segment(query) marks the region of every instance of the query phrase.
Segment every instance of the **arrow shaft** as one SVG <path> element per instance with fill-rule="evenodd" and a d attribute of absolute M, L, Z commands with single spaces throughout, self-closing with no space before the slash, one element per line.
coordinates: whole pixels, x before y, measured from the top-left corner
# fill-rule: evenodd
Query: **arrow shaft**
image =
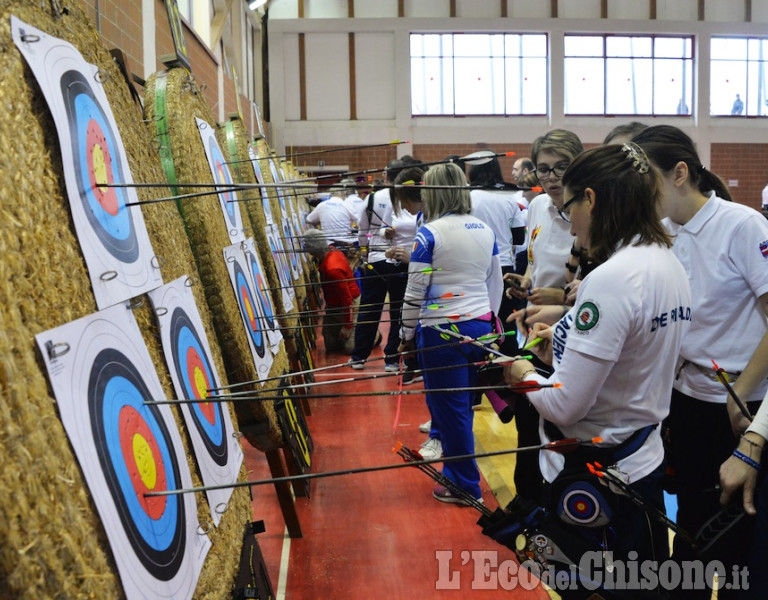
<path fill-rule="evenodd" d="M 301 481 L 346 475 L 399 469 L 409 467 L 439 463 L 443 464 L 466 460 L 512 454 L 545 450 L 556 451 L 567 448 L 590 444 L 592 440 L 586 441 L 572 439 L 533 446 L 456 456 L 410 462 L 323 472 L 319 473 L 308 473 L 297 475 L 216 485 L 144 493 L 145 497 L 174 495 L 203 492 L 211 490 L 236 488 L 296 481 Z"/>

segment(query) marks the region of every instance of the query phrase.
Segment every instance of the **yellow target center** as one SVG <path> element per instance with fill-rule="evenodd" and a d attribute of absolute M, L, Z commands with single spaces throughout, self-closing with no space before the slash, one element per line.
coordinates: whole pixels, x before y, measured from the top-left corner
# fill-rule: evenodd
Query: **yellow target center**
<path fill-rule="evenodd" d="M 157 482 L 157 472 L 155 463 L 150 446 L 146 439 L 139 434 L 133 435 L 132 445 L 133 451 L 140 478 L 148 490 L 153 490 Z"/>
<path fill-rule="evenodd" d="M 195 367 L 193 376 L 194 378 L 194 383 L 199 399 L 205 399 L 207 396 L 207 385 L 203 371 L 203 370 L 198 367 Z"/>
<path fill-rule="evenodd" d="M 252 306 L 248 298 L 246 296 L 245 301 L 245 306 L 247 315 L 249 320 L 252 321 L 254 318 L 254 311 Z"/>
<path fill-rule="evenodd" d="M 101 187 L 108 182 L 106 165 L 103 151 L 100 145 L 97 144 L 93 146 L 92 157 L 93 169 L 96 183 Z"/>

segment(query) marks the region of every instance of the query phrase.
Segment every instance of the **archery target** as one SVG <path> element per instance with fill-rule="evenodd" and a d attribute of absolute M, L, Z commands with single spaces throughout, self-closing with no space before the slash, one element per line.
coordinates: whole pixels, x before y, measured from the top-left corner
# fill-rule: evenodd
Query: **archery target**
<path fill-rule="evenodd" d="M 278 184 L 282 182 L 282 178 L 278 175 L 278 171 L 275 162 L 270 158 L 268 161 L 269 166 L 272 177 L 274 183 Z M 282 214 L 286 213 L 285 199 L 283 195 L 283 190 L 279 187 L 276 188 L 279 204 Z"/>
<path fill-rule="evenodd" d="M 290 271 L 294 280 L 298 279 L 300 275 L 296 249 L 297 236 L 293 231 L 292 224 L 288 217 L 284 217 L 282 224 L 283 233 L 286 249 L 291 248 L 287 255 Z"/>
<path fill-rule="evenodd" d="M 287 264 L 282 247 L 276 234 L 272 226 L 267 226 L 265 230 L 269 246 L 273 256 L 281 288 L 284 307 L 285 311 L 290 311 L 293 307 L 293 299 L 295 296 L 295 291 L 291 284 L 290 268 Z"/>
<path fill-rule="evenodd" d="M 210 544 L 207 536 L 198 534 L 197 510 L 193 494 L 145 497 L 146 492 L 168 491 L 191 487 L 192 483 L 182 442 L 169 406 L 146 404 L 165 395 L 132 313 L 124 306 L 118 305 L 36 336 L 37 343 L 43 355 L 64 426 L 77 456 L 103 524 L 128 598 L 191 598 Z M 69 349 L 52 357 L 46 350 L 50 342 Z"/>
<path fill-rule="evenodd" d="M 602 493 L 593 486 L 584 481 L 579 481 L 567 487 L 561 496 L 558 508 L 558 513 L 561 519 L 567 523 L 590 527 L 599 527 L 608 523 L 610 519 L 610 509 L 607 504 Z"/>
<path fill-rule="evenodd" d="M 212 361 L 210 347 L 194 297 L 185 276 L 149 293 L 159 323 L 164 354 L 177 397 L 187 399 L 200 399 L 202 402 L 180 405 L 191 438 L 203 482 L 206 486 L 222 484 L 236 481 L 243 458 L 242 450 L 233 435 L 234 428 L 227 405 L 220 402 L 205 402 L 205 399 L 216 396 L 219 392 L 210 390 L 221 387 L 221 381 Z M 219 524 L 221 513 L 215 508 L 227 504 L 232 493 L 232 487 L 227 489 L 206 491 L 212 519 L 215 525 Z"/>
<path fill-rule="evenodd" d="M 195 118 L 205 150 L 214 183 L 234 187 L 234 181 L 225 159 L 221 151 L 212 126 L 200 118 Z M 234 191 L 226 191 L 218 194 L 219 200 L 231 243 L 236 243 L 245 240 L 241 213 L 238 200 Z"/>
<path fill-rule="evenodd" d="M 183 397 L 189 399 L 206 399 L 209 395 L 207 390 L 214 387 L 219 387 L 217 380 L 214 376 L 210 361 L 189 318 L 182 308 L 176 308 L 171 316 L 170 322 L 173 358 L 176 374 L 183 386 Z M 227 464 L 228 456 L 226 441 L 227 432 L 224 426 L 221 402 L 201 402 L 189 405 L 193 423 L 201 437 L 210 456 L 220 466 Z"/>
<path fill-rule="evenodd" d="M 246 263 L 249 267 L 251 275 L 253 280 L 255 293 L 260 305 L 261 311 L 264 317 L 264 322 L 267 328 L 267 335 L 270 347 L 275 355 L 279 350 L 279 343 L 282 338 L 275 319 L 275 312 L 262 266 L 252 238 L 250 238 L 244 243 Z"/>
<path fill-rule="evenodd" d="M 153 253 L 140 208 L 131 205 L 138 201 L 135 188 L 110 188 L 104 184 L 133 184 L 123 144 L 102 85 L 98 81 L 99 69 L 94 65 L 88 64 L 72 45 L 44 33 L 12 16 L 12 29 L 14 41 L 35 75 L 52 114 L 59 140 L 66 189 L 76 233 L 86 262 L 98 307 L 103 308 L 139 295 L 162 284 L 161 272 L 152 266 Z"/>
<path fill-rule="evenodd" d="M 254 285 L 245 264 L 245 256 L 240 244 L 235 244 L 224 249 L 224 255 L 227 262 L 231 281 L 244 323 L 255 366 L 260 379 L 266 378 L 273 360 L 271 353 L 266 351 L 265 318 L 261 313 L 254 289 Z"/>
<path fill-rule="evenodd" d="M 85 214 L 96 235 L 108 252 L 123 262 L 131 263 L 137 260 L 139 252 L 131 211 L 126 210 L 126 196 L 124 188 L 99 187 L 100 184 L 125 182 L 117 156 L 114 135 L 94 95 L 89 83 L 79 71 L 69 70 L 63 74 L 60 81 L 61 91 L 65 103 L 70 131 L 74 133 L 72 137 L 72 150 L 75 169 L 78 174 L 78 187 Z"/>
<path fill-rule="evenodd" d="M 257 155 L 250 144 L 248 146 L 248 152 L 257 182 L 264 185 L 265 181 L 261 169 L 259 157 Z M 269 199 L 269 195 L 267 189 L 261 186 L 260 190 L 262 201 L 262 205 L 267 225 L 271 225 L 273 221 Z"/>
<path fill-rule="evenodd" d="M 89 378 L 87 395 L 90 420 L 96 447 L 107 449 L 97 454 L 111 494 L 132 549 L 148 572 L 159 579 L 168 580 L 177 574 L 184 555 L 186 516 L 181 496 L 145 497 L 145 492 L 170 490 L 180 488 L 179 465 L 172 450 L 168 430 L 156 407 L 143 404 L 152 398 L 143 379 L 132 362 L 118 350 L 107 348 L 102 350 L 94 357 Z"/>

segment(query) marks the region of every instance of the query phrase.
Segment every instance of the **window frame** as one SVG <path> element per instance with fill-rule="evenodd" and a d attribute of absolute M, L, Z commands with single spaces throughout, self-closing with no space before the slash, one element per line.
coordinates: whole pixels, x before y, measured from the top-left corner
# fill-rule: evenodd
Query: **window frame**
<path fill-rule="evenodd" d="M 763 99 L 766 113 L 762 114 L 749 114 L 750 98 L 749 92 L 751 77 L 757 77 L 759 82 L 759 74 L 750 76 L 750 65 L 759 65 L 762 61 L 768 68 L 768 56 L 764 59 L 750 59 L 750 41 L 761 41 L 768 45 L 768 35 L 763 36 L 755 35 L 740 35 L 714 34 L 710 36 L 709 61 L 709 82 L 710 88 L 708 92 L 710 103 L 709 117 L 717 119 L 724 118 L 745 118 L 764 119 L 768 118 L 768 86 L 765 82 L 766 92 Z M 744 105 L 743 114 L 736 115 L 728 113 L 713 112 L 712 108 L 714 95 L 712 91 L 713 87 L 713 67 L 715 63 L 733 64 L 737 63 L 745 66 L 745 85 L 747 91 L 740 94 Z M 746 59 L 712 58 L 712 46 L 714 41 L 719 39 L 724 40 L 742 40 L 746 42 Z M 768 69 L 764 69 L 766 77 L 765 81 L 768 82 Z M 759 91 L 757 101 L 759 106 L 760 97 Z"/>
<path fill-rule="evenodd" d="M 550 70 L 550 40 L 552 33 L 543 31 L 439 31 L 409 31 L 409 71 L 411 84 L 410 91 L 410 118 L 431 118 L 438 117 L 461 118 L 486 117 L 506 118 L 523 117 L 547 117 L 549 112 L 551 88 L 549 80 Z M 494 61 L 502 61 L 501 71 L 503 75 L 503 112 L 477 113 L 456 112 L 456 92 L 457 88 L 455 62 L 457 58 L 486 58 L 489 69 L 494 70 Z M 450 60 L 451 85 L 452 95 L 451 100 L 452 112 L 430 113 L 414 113 L 414 91 L 413 87 L 414 59 L 424 59 L 426 58 L 437 58 L 441 60 Z M 526 58 L 544 60 L 545 71 L 541 74 L 544 90 L 543 112 L 507 112 L 509 88 L 507 84 L 508 61 L 514 61 L 520 66 Z M 456 36 L 471 36 L 500 36 L 503 52 L 499 55 L 493 55 L 468 57 L 463 55 L 457 56 L 455 40 Z M 507 36 L 539 36 L 543 37 L 545 51 L 543 56 L 508 56 L 506 52 Z M 413 37 L 426 35 L 452 36 L 450 54 L 430 55 L 424 54 L 416 55 L 412 53 Z M 521 79 L 523 70 L 521 66 Z"/>
<path fill-rule="evenodd" d="M 677 117 L 690 118 L 693 114 L 693 106 L 696 96 L 696 34 L 690 34 L 623 32 L 611 33 L 589 32 L 563 32 L 563 114 L 567 117 L 615 117 L 662 118 Z M 636 60 L 650 60 L 651 69 L 650 76 L 651 88 L 650 92 L 651 112 L 612 112 L 608 110 L 608 91 L 610 86 L 608 79 L 609 61 L 613 59 Z M 602 112 L 568 112 L 566 104 L 567 88 L 567 66 L 569 58 L 586 58 L 602 60 Z M 687 112 L 661 112 L 656 109 L 656 69 L 658 61 L 679 60 L 685 69 L 690 71 L 689 94 L 685 99 Z M 651 56 L 624 56 L 608 55 L 607 48 L 609 38 L 632 38 L 651 39 Z M 602 38 L 602 55 L 569 55 L 566 50 L 567 38 L 579 38 Z M 673 57 L 657 55 L 656 39 L 671 39 L 690 40 L 690 57 Z"/>

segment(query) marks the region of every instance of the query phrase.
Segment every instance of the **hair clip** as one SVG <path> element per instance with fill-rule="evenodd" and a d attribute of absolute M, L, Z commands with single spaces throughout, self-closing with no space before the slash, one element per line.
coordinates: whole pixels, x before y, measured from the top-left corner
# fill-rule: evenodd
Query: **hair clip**
<path fill-rule="evenodd" d="M 646 154 L 639 146 L 631 142 L 627 142 L 622 146 L 621 150 L 627 154 L 626 158 L 632 161 L 634 169 L 639 173 L 643 174 L 648 172 L 650 169 L 650 164 Z"/>

